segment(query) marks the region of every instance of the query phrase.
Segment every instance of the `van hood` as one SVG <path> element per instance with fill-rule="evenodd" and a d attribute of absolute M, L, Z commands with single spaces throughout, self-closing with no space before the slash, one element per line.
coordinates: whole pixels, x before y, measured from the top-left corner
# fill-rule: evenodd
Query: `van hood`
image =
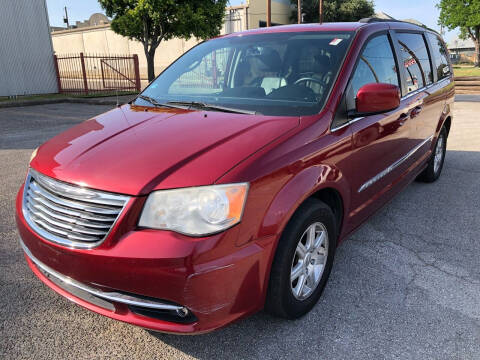
<path fill-rule="evenodd" d="M 39 147 L 37 154 L 30 164 L 32 168 L 46 175 L 63 181 L 101 190 L 132 195 L 146 194 L 153 190 L 212 184 L 230 169 L 250 155 L 295 127 L 299 125 L 299 118 L 289 117 L 274 117 L 217 112 L 193 111 L 178 109 L 155 109 L 128 105 L 124 105 L 82 123 L 58 135 Z"/>

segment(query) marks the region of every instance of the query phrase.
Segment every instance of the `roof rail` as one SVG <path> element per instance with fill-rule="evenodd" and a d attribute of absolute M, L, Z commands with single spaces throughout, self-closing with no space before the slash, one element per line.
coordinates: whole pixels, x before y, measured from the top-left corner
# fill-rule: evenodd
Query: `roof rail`
<path fill-rule="evenodd" d="M 368 18 L 363 18 L 358 21 L 358 22 L 362 23 L 366 23 L 383 22 L 405 22 L 400 20 L 394 19 L 386 19 L 370 17 Z"/>
<path fill-rule="evenodd" d="M 366 23 L 385 22 L 398 22 L 408 24 L 422 28 L 433 32 L 437 34 L 441 35 L 437 30 L 430 28 L 425 25 L 421 26 L 417 24 L 410 22 L 401 20 L 393 19 L 386 19 L 370 17 L 368 18 L 363 18 L 358 21 L 358 22 L 362 23 Z"/>

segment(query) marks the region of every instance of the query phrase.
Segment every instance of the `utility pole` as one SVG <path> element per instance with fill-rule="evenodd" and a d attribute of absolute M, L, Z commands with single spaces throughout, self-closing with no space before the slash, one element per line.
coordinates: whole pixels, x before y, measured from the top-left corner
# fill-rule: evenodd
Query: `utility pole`
<path fill-rule="evenodd" d="M 320 24 L 323 23 L 323 0 L 319 0 L 319 22 Z"/>
<path fill-rule="evenodd" d="M 65 5 L 64 10 L 65 13 L 63 21 L 67 24 L 67 29 L 69 29 L 69 22 L 67 8 Z"/>
<path fill-rule="evenodd" d="M 301 0 L 298 0 L 297 5 L 297 16 L 298 14 L 297 18 L 298 24 L 301 24 L 302 22 L 302 17 L 301 4 Z"/>
<path fill-rule="evenodd" d="M 271 0 L 267 0 L 267 27 L 270 27 L 271 25 Z"/>

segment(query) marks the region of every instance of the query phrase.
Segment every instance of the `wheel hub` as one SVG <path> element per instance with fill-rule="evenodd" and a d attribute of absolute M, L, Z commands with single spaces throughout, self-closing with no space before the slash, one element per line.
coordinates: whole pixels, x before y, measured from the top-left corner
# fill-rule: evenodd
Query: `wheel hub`
<path fill-rule="evenodd" d="M 304 262 L 307 267 L 311 262 L 312 258 L 311 260 L 311 254 L 310 252 L 306 254 L 305 257 Z"/>

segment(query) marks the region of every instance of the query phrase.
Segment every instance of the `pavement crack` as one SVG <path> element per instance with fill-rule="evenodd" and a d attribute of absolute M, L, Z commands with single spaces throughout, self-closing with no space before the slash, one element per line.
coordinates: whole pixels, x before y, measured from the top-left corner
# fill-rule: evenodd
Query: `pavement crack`
<path fill-rule="evenodd" d="M 440 267 L 438 264 L 440 260 L 436 259 L 430 260 L 425 259 L 420 253 L 420 251 L 404 244 L 410 241 L 408 238 L 413 238 L 431 246 L 443 247 L 446 246 L 444 243 L 432 241 L 427 241 L 423 235 L 405 231 L 403 226 L 399 226 L 393 219 L 387 217 L 388 225 L 380 229 L 373 224 L 371 224 L 375 231 L 384 234 L 386 229 L 391 236 L 387 239 L 378 240 L 378 239 L 371 241 L 378 244 L 392 244 L 406 251 L 407 253 L 412 255 L 417 261 L 411 262 L 407 260 L 406 262 L 413 274 L 406 285 L 405 290 L 405 295 L 404 300 L 406 301 L 410 290 L 412 286 L 418 278 L 420 273 L 416 271 L 415 267 L 430 268 L 440 273 L 464 282 L 471 285 L 480 285 L 480 280 L 473 279 L 469 276 L 464 276 L 451 272 Z M 369 241 L 363 242 L 368 243 Z"/>

